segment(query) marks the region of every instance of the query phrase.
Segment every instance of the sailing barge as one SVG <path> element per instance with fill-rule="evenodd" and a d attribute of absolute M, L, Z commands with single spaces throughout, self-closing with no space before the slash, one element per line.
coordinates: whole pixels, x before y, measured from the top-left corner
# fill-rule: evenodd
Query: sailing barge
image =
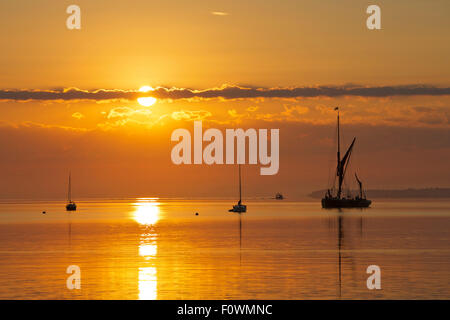
<path fill-rule="evenodd" d="M 333 185 L 333 189 L 328 189 L 325 196 L 322 200 L 322 208 L 364 208 L 369 207 L 372 201 L 367 199 L 361 181 L 355 173 L 355 177 L 359 187 L 359 192 L 357 196 L 352 197 L 351 195 L 343 196 L 343 189 L 342 187 L 351 155 L 356 139 L 355 137 L 341 160 L 340 145 L 340 130 L 339 109 L 335 108 L 337 111 L 337 164 L 336 175 L 338 182 L 337 190 Z"/>

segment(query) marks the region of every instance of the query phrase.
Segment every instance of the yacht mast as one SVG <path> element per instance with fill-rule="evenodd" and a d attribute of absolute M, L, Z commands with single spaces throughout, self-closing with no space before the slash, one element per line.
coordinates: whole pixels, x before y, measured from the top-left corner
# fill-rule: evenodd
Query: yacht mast
<path fill-rule="evenodd" d="M 241 203 L 241 166 L 239 163 L 239 206 Z"/>
<path fill-rule="evenodd" d="M 71 201 L 71 172 L 69 172 L 69 177 L 68 192 L 68 200 L 70 204 Z"/>

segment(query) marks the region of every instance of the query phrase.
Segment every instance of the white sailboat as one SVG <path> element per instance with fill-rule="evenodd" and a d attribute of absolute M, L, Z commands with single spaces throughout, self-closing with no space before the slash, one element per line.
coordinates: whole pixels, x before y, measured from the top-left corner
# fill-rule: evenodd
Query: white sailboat
<path fill-rule="evenodd" d="M 239 199 L 238 204 L 233 206 L 233 208 L 229 210 L 229 212 L 233 212 L 242 213 L 246 212 L 247 206 L 242 204 L 242 195 L 241 176 L 241 166 L 239 163 Z"/>

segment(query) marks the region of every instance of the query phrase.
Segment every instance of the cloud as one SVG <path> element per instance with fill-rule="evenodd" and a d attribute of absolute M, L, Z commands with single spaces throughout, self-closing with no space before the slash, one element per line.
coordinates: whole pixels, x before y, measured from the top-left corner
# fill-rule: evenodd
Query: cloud
<path fill-rule="evenodd" d="M 111 90 L 105 89 L 92 90 L 92 91 L 75 88 L 67 88 L 60 90 L 0 90 L 0 100 L 25 101 L 31 100 L 38 101 L 43 101 L 58 100 L 62 101 L 73 100 L 94 100 L 98 101 L 111 100 L 135 100 L 139 97 L 146 95 L 135 91 L 115 89 Z"/>
<path fill-rule="evenodd" d="M 130 125 L 133 126 L 147 127 L 148 128 L 153 126 L 158 123 L 168 115 L 155 116 L 152 111 L 147 108 L 133 108 L 124 106 L 122 107 L 115 107 L 108 111 L 110 112 L 102 112 L 106 119 L 105 121 L 97 124 L 97 127 L 104 130 L 109 130 Z"/>
<path fill-rule="evenodd" d="M 284 105 L 283 110 L 270 113 L 256 113 L 258 107 L 250 107 L 246 109 L 244 113 L 240 113 L 235 109 L 231 109 L 227 110 L 227 114 L 229 117 L 228 121 L 220 123 L 224 124 L 239 124 L 246 120 L 259 120 L 267 122 L 311 122 L 311 119 L 302 116 L 309 113 L 309 108 L 301 106 L 294 106 Z"/>
<path fill-rule="evenodd" d="M 54 125 L 41 123 L 30 121 L 25 121 L 17 125 L 13 125 L 13 127 L 18 128 L 24 128 L 37 129 L 35 128 L 42 129 L 55 129 L 68 131 L 75 132 L 87 132 L 91 130 L 89 129 L 72 127 L 60 125 Z"/>
<path fill-rule="evenodd" d="M 450 124 L 450 112 L 448 107 L 443 108 L 426 106 L 415 106 L 411 108 L 418 116 L 417 121 L 424 124 L 433 125 L 446 125 Z"/>
<path fill-rule="evenodd" d="M 220 87 L 212 88 L 201 90 L 185 88 L 168 87 L 157 87 L 153 92 L 143 93 L 136 90 L 106 89 L 100 89 L 91 91 L 74 88 L 70 88 L 62 90 L 0 90 L 0 101 L 27 101 L 31 100 L 40 101 L 57 100 L 61 101 L 74 100 L 92 100 L 96 101 L 115 100 L 122 100 L 131 101 L 144 96 L 150 96 L 160 99 L 174 100 L 185 99 L 223 99 L 227 100 L 234 99 L 275 98 L 304 98 L 327 97 L 332 98 L 349 96 L 367 98 L 383 98 L 395 96 L 437 96 L 450 95 L 450 87 L 439 87 L 430 85 L 416 84 L 414 85 L 380 86 L 361 86 L 357 85 L 329 86 L 316 86 L 264 88 L 224 85 Z"/>
<path fill-rule="evenodd" d="M 213 15 L 220 16 L 227 16 L 230 14 L 226 12 L 216 11 L 215 11 L 210 13 Z"/>
<path fill-rule="evenodd" d="M 212 116 L 211 112 L 203 110 L 194 111 L 188 110 L 183 110 L 179 111 L 176 111 L 171 114 L 171 116 L 174 120 L 178 120 L 194 121 L 203 120 L 208 117 Z"/>
<path fill-rule="evenodd" d="M 83 114 L 79 112 L 76 112 L 72 114 L 72 117 L 77 119 L 80 120 L 80 119 L 85 117 L 84 116 Z"/>
<path fill-rule="evenodd" d="M 225 85 L 225 86 L 203 90 L 198 90 L 174 88 L 158 88 L 151 94 L 155 97 L 161 99 L 185 99 L 198 98 L 209 99 L 213 98 L 234 99 L 257 98 L 300 98 L 323 97 L 340 97 L 345 96 L 368 97 L 412 96 L 415 95 L 450 95 L 450 87 L 438 87 L 426 85 L 381 86 L 374 87 L 362 86 L 320 86 L 281 88 L 252 88 L 246 87 Z"/>
<path fill-rule="evenodd" d="M 148 116 L 152 114 L 152 111 L 147 109 L 141 109 L 143 108 L 138 109 L 134 109 L 129 107 L 117 107 L 112 109 L 111 109 L 107 116 L 108 119 L 130 117 L 136 115 Z"/>

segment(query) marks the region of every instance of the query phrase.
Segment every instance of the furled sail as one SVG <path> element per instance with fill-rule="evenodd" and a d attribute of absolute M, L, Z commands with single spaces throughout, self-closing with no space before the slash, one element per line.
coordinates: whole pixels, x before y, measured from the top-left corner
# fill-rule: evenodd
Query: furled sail
<path fill-rule="evenodd" d="M 359 197 L 362 198 L 363 198 L 363 194 L 362 183 L 360 179 L 358 177 L 355 171 L 355 177 L 359 186 Z"/>

